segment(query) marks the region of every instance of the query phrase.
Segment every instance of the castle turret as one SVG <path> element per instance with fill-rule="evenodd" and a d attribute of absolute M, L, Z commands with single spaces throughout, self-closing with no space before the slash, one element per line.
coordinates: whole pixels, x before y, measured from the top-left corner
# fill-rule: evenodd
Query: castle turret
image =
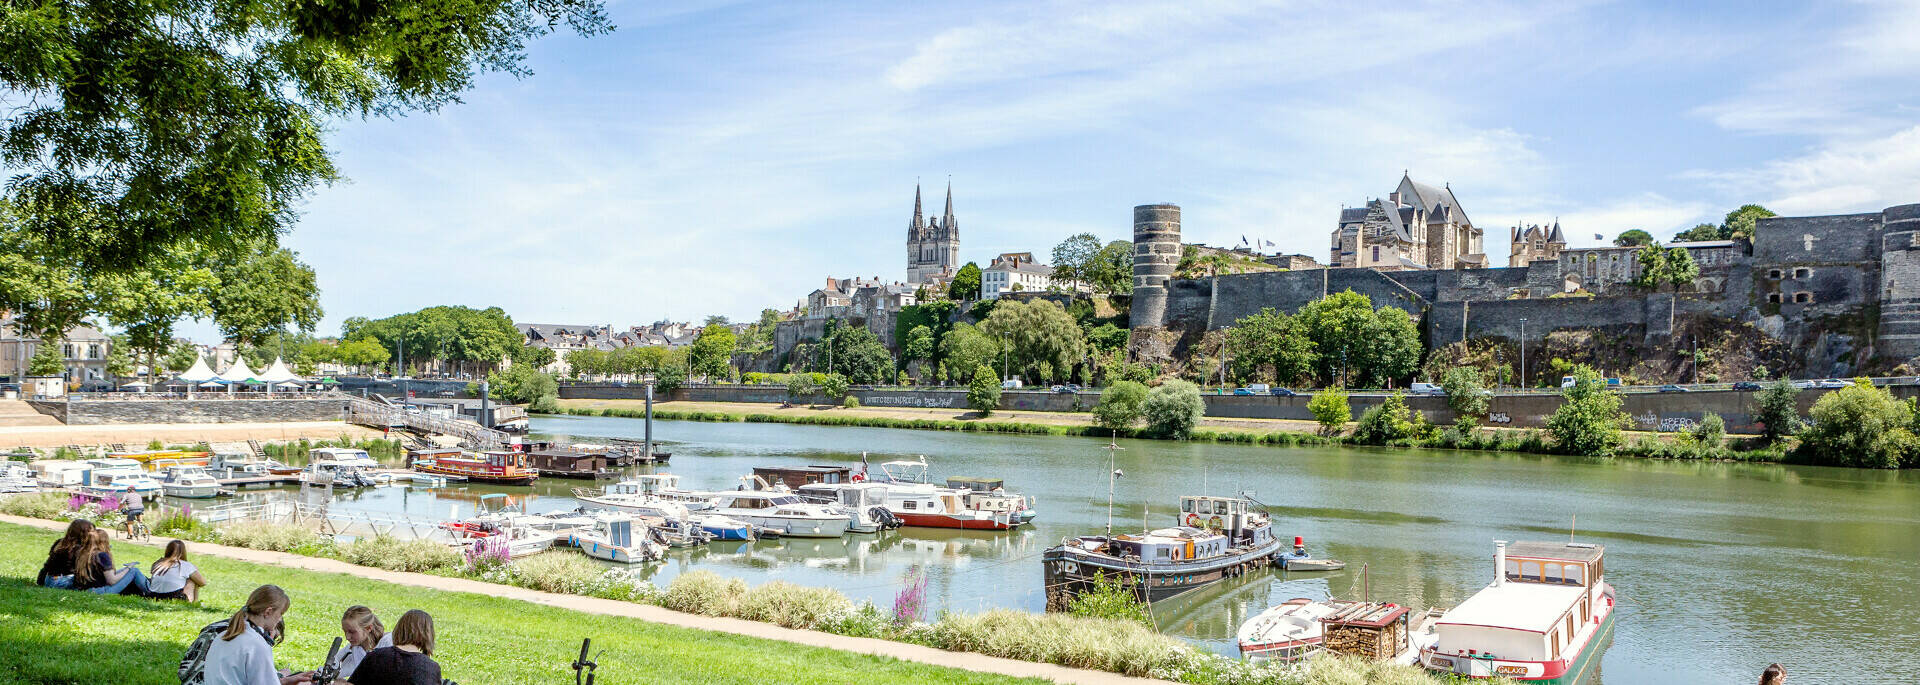
<path fill-rule="evenodd" d="M 1174 274 L 1182 253 L 1180 207 L 1172 204 L 1137 205 L 1133 212 L 1134 227 L 1133 288 L 1130 318 L 1132 327 L 1164 327 L 1167 302 L 1166 283 Z"/>

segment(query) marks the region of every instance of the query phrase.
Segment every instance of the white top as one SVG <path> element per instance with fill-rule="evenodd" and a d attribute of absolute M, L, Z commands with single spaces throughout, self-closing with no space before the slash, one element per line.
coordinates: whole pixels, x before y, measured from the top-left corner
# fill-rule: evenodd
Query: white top
<path fill-rule="evenodd" d="M 149 590 L 155 593 L 168 593 L 184 589 L 189 578 L 197 571 L 197 567 L 189 561 L 182 560 L 169 567 L 151 576 L 149 580 Z"/>
<path fill-rule="evenodd" d="M 352 645 L 343 650 L 337 658 L 339 666 L 339 680 L 346 680 L 352 675 L 369 651 L 357 645 Z M 376 643 L 376 648 L 393 646 L 392 632 L 383 635 Z"/>
<path fill-rule="evenodd" d="M 1587 591 L 1586 587 L 1509 581 L 1501 585 L 1486 587 L 1464 602 L 1447 611 L 1435 625 L 1462 625 L 1519 630 L 1543 634 L 1555 627 L 1556 623 Z"/>
<path fill-rule="evenodd" d="M 250 626 L 239 635 L 228 641 L 215 636 L 206 656 L 203 685 L 279 685 L 280 679 L 275 669 L 271 646 Z"/>

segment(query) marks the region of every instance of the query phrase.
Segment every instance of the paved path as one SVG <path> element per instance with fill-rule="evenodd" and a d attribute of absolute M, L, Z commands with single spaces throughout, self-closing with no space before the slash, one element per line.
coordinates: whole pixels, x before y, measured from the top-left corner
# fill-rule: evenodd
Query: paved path
<path fill-rule="evenodd" d="M 550 593 L 465 579 L 384 570 L 328 559 L 194 542 L 193 554 L 218 556 L 253 563 L 348 575 L 409 586 L 478 594 L 530 602 L 589 613 L 626 617 L 667 625 L 767 639 L 1006 676 L 1049 679 L 1055 682 L 1095 685 L 1143 685 L 1169 682 L 961 652 L 954 652 L 880 639 L 850 637 L 815 631 L 791 629 L 768 623 L 684 613 L 655 606 L 573 595 Z M 64 530 L 65 523 L 0 514 L 0 522 L 53 530 Z"/>
<path fill-rule="evenodd" d="M 356 439 L 382 436 L 380 431 L 336 421 L 235 423 L 128 424 L 67 425 L 55 421 L 50 425 L 9 425 L 0 421 L 0 449 L 23 445 L 44 448 L 75 444 L 86 446 L 114 443 L 143 446 L 152 439 L 171 444 L 210 442 L 243 442 L 253 440 L 335 439 L 345 434 Z"/>

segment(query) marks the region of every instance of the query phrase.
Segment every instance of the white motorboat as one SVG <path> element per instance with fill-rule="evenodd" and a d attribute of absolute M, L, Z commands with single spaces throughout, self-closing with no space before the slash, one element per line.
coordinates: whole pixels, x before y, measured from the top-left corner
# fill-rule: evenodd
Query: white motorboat
<path fill-rule="evenodd" d="M 466 548 L 484 545 L 505 545 L 510 558 L 517 559 L 549 550 L 560 536 L 553 532 L 525 526 L 500 526 L 491 522 L 474 521 L 470 522 L 450 522 L 442 525 L 453 537 L 456 547 Z"/>
<path fill-rule="evenodd" d="M 815 483 L 802 486 L 795 492 L 806 500 L 842 510 L 849 518 L 849 531 L 859 533 L 869 533 L 901 527 L 902 521 L 887 510 L 888 485 L 880 483 Z"/>
<path fill-rule="evenodd" d="M 0 466 L 0 493 L 33 492 L 39 490 L 39 484 L 32 470 L 24 465 L 12 462 L 2 462 Z"/>
<path fill-rule="evenodd" d="M 917 460 L 892 461 L 881 464 L 880 473 L 873 481 L 888 486 L 887 510 L 906 526 L 987 530 L 1006 530 L 1032 519 L 1023 497 L 997 492 L 981 492 L 968 488 L 941 487 L 927 482 L 928 465 L 923 456 Z"/>
<path fill-rule="evenodd" d="M 218 474 L 227 478 L 262 477 L 270 475 L 270 467 L 285 467 L 272 460 L 254 458 L 249 455 L 237 453 L 216 453 L 209 459 L 206 469 L 211 474 Z"/>
<path fill-rule="evenodd" d="M 204 499 L 218 496 L 221 489 L 220 482 L 207 473 L 203 467 L 189 464 L 167 465 L 162 472 L 161 483 L 164 494 L 170 497 Z"/>
<path fill-rule="evenodd" d="M 666 547 L 651 539 L 651 531 L 647 525 L 630 516 L 615 515 L 599 517 L 592 527 L 572 529 L 568 534 L 568 543 L 578 548 L 590 557 L 612 562 L 626 564 L 656 561 L 664 557 Z"/>
<path fill-rule="evenodd" d="M 300 480 L 305 485 L 319 487 L 363 487 L 377 485 L 383 480 L 369 470 L 363 462 L 357 459 L 337 460 L 316 455 L 300 473 Z"/>
<path fill-rule="evenodd" d="M 130 487 L 142 496 L 154 496 L 162 493 L 161 483 L 148 475 L 137 461 L 121 458 L 104 458 L 85 461 L 93 467 L 83 474 L 79 490 L 86 494 L 102 497 L 123 495 Z"/>
<path fill-rule="evenodd" d="M 677 489 L 678 476 L 670 474 L 650 474 L 611 484 L 599 489 L 573 488 L 574 497 L 591 508 L 619 511 L 674 521 L 689 520 L 714 540 L 750 540 L 755 538 L 753 524 L 713 512 L 713 493 L 701 493 Z"/>
<path fill-rule="evenodd" d="M 1303 659 L 1318 649 L 1322 641 L 1321 619 L 1336 612 L 1339 608 L 1331 602 L 1320 602 L 1305 598 L 1296 598 L 1267 609 L 1242 625 L 1238 631 L 1238 645 L 1242 657 L 1249 660 L 1271 660 L 1291 662 Z"/>
<path fill-rule="evenodd" d="M 798 537 L 841 537 L 848 531 L 849 520 L 846 514 L 831 510 L 821 505 L 807 503 L 794 494 L 759 490 L 740 490 L 715 493 L 713 512 L 751 524 L 761 530 L 772 531 L 780 535 Z"/>

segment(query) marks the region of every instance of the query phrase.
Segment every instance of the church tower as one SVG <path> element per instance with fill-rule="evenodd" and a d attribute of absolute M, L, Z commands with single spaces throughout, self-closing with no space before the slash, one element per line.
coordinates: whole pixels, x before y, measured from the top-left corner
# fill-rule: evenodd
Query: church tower
<path fill-rule="evenodd" d="M 914 210 L 908 231 L 907 244 L 908 259 L 907 272 L 908 284 L 919 284 L 943 279 L 957 270 L 959 245 L 957 222 L 954 216 L 952 189 L 949 182 L 944 213 L 940 218 L 929 220 L 924 218 L 921 191 L 916 183 Z"/>

